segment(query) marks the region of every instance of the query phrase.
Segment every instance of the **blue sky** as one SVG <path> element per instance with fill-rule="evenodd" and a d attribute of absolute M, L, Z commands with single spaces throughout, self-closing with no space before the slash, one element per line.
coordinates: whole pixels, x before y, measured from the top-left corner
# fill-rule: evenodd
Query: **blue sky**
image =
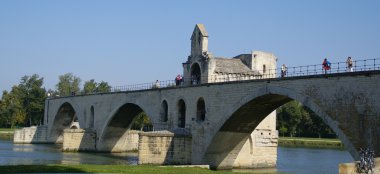
<path fill-rule="evenodd" d="M 209 49 L 215 56 L 230 57 L 256 50 L 272 52 L 278 57 L 278 66 L 284 63 L 290 66 L 297 66 L 321 63 L 326 56 L 331 62 L 344 61 L 349 55 L 356 59 L 380 58 L 380 1 L 334 0 L 303 1 L 299 0 L 274 1 L 238 0 L 197 0 L 187 1 L 175 0 L 103 1 L 71 0 L 63 1 L 36 1 L 2 0 L 0 4 L 0 90 L 10 90 L 12 86 L 18 84 L 22 76 L 36 74 L 44 78 L 45 89 L 54 89 L 58 81 L 58 76 L 69 72 L 82 79 L 82 84 L 91 79 L 106 81 L 112 86 L 151 82 L 157 80 L 170 80 L 183 71 L 181 63 L 186 61 L 190 51 L 190 37 L 196 23 L 203 23 L 209 34 Z"/>

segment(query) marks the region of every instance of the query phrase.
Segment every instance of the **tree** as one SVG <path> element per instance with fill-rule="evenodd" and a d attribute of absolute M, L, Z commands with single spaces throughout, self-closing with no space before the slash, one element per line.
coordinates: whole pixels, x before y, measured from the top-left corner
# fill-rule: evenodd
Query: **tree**
<path fill-rule="evenodd" d="M 29 126 L 41 124 L 43 119 L 44 111 L 44 102 L 46 98 L 46 91 L 43 87 L 42 89 L 43 82 L 43 78 L 38 78 L 40 77 L 36 74 L 31 75 L 33 76 L 25 76 L 21 78 L 21 82 L 20 83 L 17 87 L 12 89 L 12 93 L 13 93 L 23 102 L 23 106 L 27 115 L 27 120 L 25 120 L 25 125 Z"/>
<path fill-rule="evenodd" d="M 43 82 L 43 78 L 40 78 L 36 73 L 31 76 L 23 76 L 18 86 L 13 86 L 11 92 L 4 91 L 3 94 L 0 105 L 0 122 L 1 126 L 5 127 L 24 126 L 38 125 L 42 122 L 44 113 L 44 102 L 46 98 L 46 92 L 44 88 L 42 88 Z"/>
<path fill-rule="evenodd" d="M 68 96 L 72 94 L 73 93 L 79 93 L 80 91 L 79 85 L 80 85 L 81 80 L 80 78 L 75 76 L 71 73 L 66 73 L 66 74 L 59 76 L 59 83 L 56 85 L 58 92 L 60 96 Z"/>
<path fill-rule="evenodd" d="M 286 104 L 279 109 L 278 117 L 279 121 L 278 120 L 279 127 L 285 127 L 287 128 L 289 132 L 288 132 L 291 137 L 296 135 L 297 131 L 298 124 L 301 122 L 302 115 L 302 111 L 300 107 L 298 102 L 293 101 Z"/>
<path fill-rule="evenodd" d="M 101 92 L 110 92 L 111 90 L 111 86 L 109 86 L 107 82 L 102 81 L 99 83 L 98 83 L 93 79 L 89 80 L 91 81 L 86 81 L 84 85 L 84 89 L 83 89 L 85 94 Z"/>
<path fill-rule="evenodd" d="M 290 136 L 315 137 L 335 137 L 335 135 L 331 129 L 323 122 L 324 121 L 308 108 L 304 106 L 300 103 L 295 101 L 292 101 L 282 106 L 278 109 L 277 118 L 277 128 L 283 136 L 286 135 Z"/>
<path fill-rule="evenodd" d="M 101 81 L 98 86 L 97 89 L 98 92 L 110 92 L 111 91 L 111 87 L 107 82 Z"/>
<path fill-rule="evenodd" d="M 23 111 L 25 111 L 22 105 L 22 101 L 17 98 L 16 96 L 11 93 L 9 93 L 6 91 L 4 91 L 2 97 L 0 105 L 0 123 L 1 127 L 12 128 L 17 125 L 23 125 L 26 117 L 26 113 Z M 16 86 L 12 87 L 15 88 Z"/>
<path fill-rule="evenodd" d="M 84 88 L 83 89 L 85 94 L 88 94 L 96 92 L 97 86 L 98 85 L 95 81 L 94 79 L 89 80 L 91 81 L 86 81 L 84 85 Z"/>
<path fill-rule="evenodd" d="M 145 127 L 151 127 L 153 126 L 149 118 L 146 114 L 147 113 L 142 112 L 136 116 L 136 117 L 133 121 L 131 129 L 137 130 L 141 130 Z"/>

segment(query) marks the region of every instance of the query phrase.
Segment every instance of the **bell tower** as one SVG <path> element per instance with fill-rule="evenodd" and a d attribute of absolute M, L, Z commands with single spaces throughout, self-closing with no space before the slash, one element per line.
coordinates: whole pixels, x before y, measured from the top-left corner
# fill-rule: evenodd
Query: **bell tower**
<path fill-rule="evenodd" d="M 203 54 L 206 54 L 208 50 L 208 34 L 203 24 L 196 24 L 193 33 L 191 37 L 191 57 L 195 57 L 200 56 Z"/>

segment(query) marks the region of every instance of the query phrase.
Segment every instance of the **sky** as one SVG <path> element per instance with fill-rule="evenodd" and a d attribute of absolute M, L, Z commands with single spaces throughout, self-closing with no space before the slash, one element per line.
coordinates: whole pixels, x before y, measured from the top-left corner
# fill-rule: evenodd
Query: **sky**
<path fill-rule="evenodd" d="M 150 82 L 157 80 L 173 80 L 177 74 L 183 74 L 182 65 L 190 54 L 190 37 L 197 22 L 204 24 L 209 35 L 209 51 L 219 57 L 231 57 L 241 54 L 247 54 L 254 50 L 273 52 L 278 59 L 277 65 L 298 66 L 322 63 L 323 58 L 327 58 L 332 62 L 344 61 L 350 55 L 354 60 L 376 58 L 380 58 L 380 0 L 320 0 L 316 1 L 286 0 L 194 0 L 189 1 L 173 0 L 140 0 L 136 1 L 118 0 L 103 1 L 91 0 L 67 0 L 63 1 L 37 0 L 0 0 L 0 91 L 10 90 L 13 85 L 18 85 L 22 76 L 37 74 L 44 79 L 44 88 L 55 90 L 59 75 L 71 73 L 82 79 L 81 88 L 86 80 L 94 79 L 98 82 L 106 80 L 112 87 Z"/>

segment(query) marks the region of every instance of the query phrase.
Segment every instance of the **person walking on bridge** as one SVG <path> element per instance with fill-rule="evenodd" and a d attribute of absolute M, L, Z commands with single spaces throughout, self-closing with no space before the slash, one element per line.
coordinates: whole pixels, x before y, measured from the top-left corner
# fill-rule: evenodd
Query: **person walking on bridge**
<path fill-rule="evenodd" d="M 287 68 L 285 64 L 284 63 L 281 67 L 281 77 L 285 77 L 286 76 Z"/>
<path fill-rule="evenodd" d="M 348 73 L 349 72 L 353 72 L 353 62 L 351 58 L 352 57 L 348 57 L 347 62 L 346 60 L 347 68 Z"/>
<path fill-rule="evenodd" d="M 330 70 L 331 66 L 331 63 L 326 59 L 328 58 L 325 58 L 322 64 L 322 67 L 325 73 L 326 74 L 327 74 L 327 70 Z"/>

